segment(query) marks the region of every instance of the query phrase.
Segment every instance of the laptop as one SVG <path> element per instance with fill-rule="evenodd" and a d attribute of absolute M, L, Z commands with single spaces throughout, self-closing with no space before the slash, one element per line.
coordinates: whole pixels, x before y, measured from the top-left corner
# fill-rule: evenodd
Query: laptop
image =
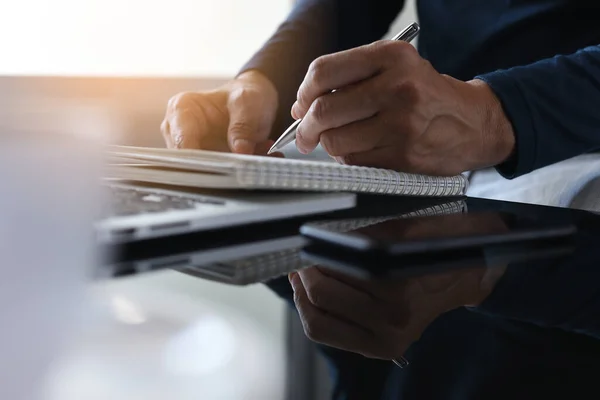
<path fill-rule="evenodd" d="M 232 191 L 180 188 L 129 182 L 106 183 L 105 205 L 101 218 L 95 225 L 98 241 L 102 244 L 117 244 L 200 231 L 220 229 L 240 225 L 322 213 L 355 207 L 357 195 L 350 193 L 316 193 L 304 192 Z"/>
<path fill-rule="evenodd" d="M 129 252 L 114 254 L 112 258 L 108 258 L 95 273 L 95 278 L 102 279 L 135 274 L 164 269 L 173 269 L 193 276 L 235 285 L 244 285 L 267 281 L 295 270 L 315 264 L 302 258 L 301 251 L 310 241 L 299 233 L 299 227 L 304 222 L 297 219 L 290 219 L 283 221 L 272 221 L 253 225 L 250 235 L 245 227 L 235 227 L 223 229 L 216 232 L 202 232 L 179 239 L 166 239 L 153 246 L 129 246 Z M 326 216 L 321 225 L 340 232 L 345 232 L 392 219 L 443 213 L 459 213 L 465 211 L 465 203 L 461 200 L 436 205 L 420 202 L 411 202 L 404 198 L 404 202 L 395 201 L 394 211 L 388 214 L 382 206 L 367 216 L 360 210 L 360 205 L 349 212 Z M 350 213 L 359 213 L 348 218 Z"/>

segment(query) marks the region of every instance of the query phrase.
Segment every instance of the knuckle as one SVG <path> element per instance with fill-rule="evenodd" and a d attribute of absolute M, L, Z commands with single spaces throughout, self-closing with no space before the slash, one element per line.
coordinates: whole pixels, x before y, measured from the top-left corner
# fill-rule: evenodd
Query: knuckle
<path fill-rule="evenodd" d="M 330 108 L 329 103 L 325 98 L 319 96 L 313 103 L 311 107 L 312 108 L 311 112 L 315 121 L 320 124 L 325 122 Z"/>
<path fill-rule="evenodd" d="M 418 86 L 416 82 L 412 80 L 404 80 L 395 83 L 392 88 L 395 97 L 400 99 L 404 102 L 408 102 L 409 104 L 413 104 L 418 99 L 419 95 L 419 90 Z"/>
<path fill-rule="evenodd" d="M 411 56 L 418 55 L 418 53 L 415 47 L 409 43 L 405 41 L 392 41 L 391 43 L 395 45 L 394 47 L 397 52 L 407 56 Z"/>
<path fill-rule="evenodd" d="M 318 58 L 312 62 L 309 68 L 308 77 L 309 82 L 310 80 L 311 87 L 316 88 L 317 91 L 320 92 L 324 89 L 325 83 L 327 79 L 328 73 L 328 56 L 323 56 Z"/>
<path fill-rule="evenodd" d="M 389 66 L 398 65 L 403 65 L 407 63 L 407 59 L 413 59 L 415 55 L 419 55 L 416 50 L 411 44 L 403 41 L 382 40 L 373 43 L 371 46 L 372 58 L 378 60 L 385 65 Z"/>
<path fill-rule="evenodd" d="M 388 54 L 395 57 L 399 57 L 403 58 L 410 57 L 414 56 L 416 54 L 416 50 L 414 46 L 407 42 L 403 41 L 387 41 L 387 50 Z"/>
<path fill-rule="evenodd" d="M 229 128 L 230 131 L 235 134 L 242 133 L 250 132 L 252 128 L 252 124 L 246 120 L 234 120 L 236 121 L 231 121 Z"/>
<path fill-rule="evenodd" d="M 340 145 L 340 142 L 337 135 L 333 135 L 329 133 L 325 132 L 320 137 L 320 141 L 322 146 L 327 153 L 331 156 L 335 157 L 344 155 L 344 154 Z"/>
<path fill-rule="evenodd" d="M 247 104 L 253 101 L 255 94 L 254 90 L 246 87 L 239 87 L 233 90 L 232 90 L 229 96 L 229 102 L 234 105 Z"/>
<path fill-rule="evenodd" d="M 173 111 L 188 107 L 193 101 L 195 97 L 195 93 L 191 92 L 181 92 L 170 98 L 168 102 L 168 108 Z"/>
<path fill-rule="evenodd" d="M 369 45 L 369 50 L 373 53 L 379 55 L 382 53 L 388 53 L 391 46 L 392 42 L 388 40 L 378 40 Z"/>
<path fill-rule="evenodd" d="M 321 80 L 325 73 L 326 68 L 327 60 L 326 56 L 322 56 L 312 61 L 309 67 L 309 73 L 310 77 L 313 81 L 317 83 Z"/>

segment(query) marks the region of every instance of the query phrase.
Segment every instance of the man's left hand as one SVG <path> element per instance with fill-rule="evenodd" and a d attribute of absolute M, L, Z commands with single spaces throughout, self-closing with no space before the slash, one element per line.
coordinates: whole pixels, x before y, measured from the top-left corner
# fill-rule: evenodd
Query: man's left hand
<path fill-rule="evenodd" d="M 296 143 L 300 152 L 307 153 L 313 150 L 320 142 L 328 153 L 343 164 L 364 165 L 432 175 L 451 175 L 499 164 L 507 159 L 513 151 L 515 140 L 511 124 L 505 115 L 500 102 L 488 85 L 479 80 L 464 82 L 439 73 L 408 43 L 387 40 L 318 58 L 312 63 L 298 92 L 297 101 L 292 108 L 293 118 L 304 118 L 297 131 Z"/>

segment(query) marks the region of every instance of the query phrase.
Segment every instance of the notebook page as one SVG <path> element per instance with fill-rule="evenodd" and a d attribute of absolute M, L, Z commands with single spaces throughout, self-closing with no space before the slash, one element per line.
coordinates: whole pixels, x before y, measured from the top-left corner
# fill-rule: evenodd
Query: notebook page
<path fill-rule="evenodd" d="M 124 146 L 110 146 L 109 154 L 113 159 L 120 160 L 133 160 L 153 163 L 159 165 L 176 168 L 188 168 L 199 171 L 226 173 L 231 173 L 235 171 L 236 167 L 235 162 L 222 157 L 217 156 L 221 153 L 198 150 L 176 150 L 156 148 L 148 148 Z M 215 153 L 216 155 L 209 153 Z"/>
<path fill-rule="evenodd" d="M 344 191 L 413 196 L 460 196 L 466 193 L 467 179 L 461 175 L 452 177 L 437 177 L 411 174 L 376 168 L 343 165 L 326 162 L 278 158 L 215 152 L 202 150 L 180 150 L 113 146 L 112 154 L 151 162 L 160 165 L 195 171 L 230 173 L 234 175 L 240 187 L 266 189 L 312 191 Z"/>
<path fill-rule="evenodd" d="M 225 175 L 217 173 L 201 173 L 171 168 L 164 168 L 154 165 L 136 165 L 114 164 L 106 167 L 104 171 L 104 179 L 111 181 L 135 181 L 165 185 L 180 186 L 194 188 L 235 189 L 243 188 L 233 175 Z"/>

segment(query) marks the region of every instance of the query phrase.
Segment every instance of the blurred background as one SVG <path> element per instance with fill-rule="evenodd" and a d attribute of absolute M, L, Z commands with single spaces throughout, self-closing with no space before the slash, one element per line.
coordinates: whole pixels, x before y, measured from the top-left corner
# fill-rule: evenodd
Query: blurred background
<path fill-rule="evenodd" d="M 113 142 L 132 145 L 163 146 L 159 128 L 168 99 L 178 92 L 213 88 L 232 78 L 245 61 L 259 48 L 293 7 L 293 0 L 21 0 L 0 3 L 0 115 L 1 139 L 6 140 L 15 126 L 35 131 L 47 131 L 49 121 L 67 118 Z M 285 363 L 288 315 L 284 303 L 262 285 L 240 288 L 202 281 L 169 270 L 136 277 L 92 284 L 86 287 L 87 308 L 79 332 L 69 338 L 66 348 L 52 366 L 42 397 L 47 400 L 113 399 L 280 399 L 286 396 L 283 375 L 291 373 Z M 394 33 L 415 19 L 413 0 L 391 29 Z M 321 395 L 305 393 L 305 397 L 317 400 Z M 10 310 L 15 310 L 15 303 L 6 302 Z"/>
<path fill-rule="evenodd" d="M 113 137 L 120 142 L 134 145 L 163 146 L 159 128 L 167 100 L 177 92 L 213 88 L 236 74 L 239 69 L 270 35 L 293 7 L 294 0 L 120 0 L 23 0 L 16 2 L 3 2 L 0 6 L 0 101 L 28 107 L 41 107 L 61 101 L 82 103 L 102 108 L 110 122 Z M 409 0 L 404 12 L 391 30 L 395 32 L 414 20 L 414 0 Z"/>

